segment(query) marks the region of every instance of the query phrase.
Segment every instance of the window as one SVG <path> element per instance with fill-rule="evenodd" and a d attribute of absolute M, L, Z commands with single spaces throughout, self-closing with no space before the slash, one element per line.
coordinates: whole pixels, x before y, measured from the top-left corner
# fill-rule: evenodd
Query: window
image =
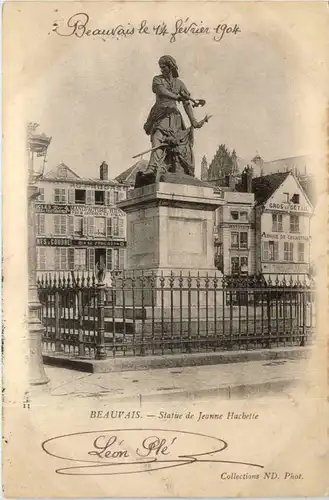
<path fill-rule="evenodd" d="M 240 212 L 240 220 L 243 221 L 247 221 L 248 219 L 248 213 L 244 211 Z"/>
<path fill-rule="evenodd" d="M 119 221 L 118 217 L 114 217 L 112 220 L 112 236 L 119 236 Z"/>
<path fill-rule="evenodd" d="M 238 220 L 239 218 L 239 212 L 235 211 L 231 211 L 231 218 L 234 220 Z"/>
<path fill-rule="evenodd" d="M 37 235 L 44 235 L 45 233 L 45 215 L 43 214 L 37 214 L 37 218 L 36 223 L 37 221 L 36 228 Z"/>
<path fill-rule="evenodd" d="M 118 191 L 114 191 L 114 204 L 117 204 L 119 199 L 119 195 Z"/>
<path fill-rule="evenodd" d="M 304 262 L 305 260 L 305 248 L 304 243 L 300 242 L 298 244 L 298 261 L 300 262 Z"/>
<path fill-rule="evenodd" d="M 113 255 L 112 253 L 113 263 L 113 269 L 119 269 L 120 262 L 119 255 L 119 249 L 113 249 Z"/>
<path fill-rule="evenodd" d="M 287 261 L 293 261 L 293 249 L 294 245 L 293 243 L 285 242 L 284 243 L 284 260 Z"/>
<path fill-rule="evenodd" d="M 42 202 L 46 201 L 44 199 L 44 188 L 39 188 L 39 195 L 37 199 L 38 202 Z"/>
<path fill-rule="evenodd" d="M 87 258 L 87 253 L 86 249 L 74 249 L 74 269 L 79 270 L 85 270 L 86 268 Z"/>
<path fill-rule="evenodd" d="M 96 190 L 95 193 L 95 204 L 98 205 L 104 205 L 105 203 L 105 193 L 104 191 L 100 191 Z"/>
<path fill-rule="evenodd" d="M 245 267 L 247 271 L 248 269 L 248 257 L 241 257 L 240 260 L 240 264 L 241 270 L 244 270 Z"/>
<path fill-rule="evenodd" d="M 282 232 L 283 230 L 283 218 L 282 214 L 272 214 L 272 231 L 275 232 Z"/>
<path fill-rule="evenodd" d="M 54 203 L 57 204 L 65 204 L 66 202 L 66 189 L 64 188 L 54 188 Z"/>
<path fill-rule="evenodd" d="M 83 235 L 83 217 L 74 217 L 74 235 L 81 236 Z"/>
<path fill-rule="evenodd" d="M 237 273 L 239 273 L 240 269 L 239 257 L 232 257 L 231 260 L 231 272 L 232 274 Z"/>
<path fill-rule="evenodd" d="M 106 204 L 109 205 L 113 205 L 114 203 L 114 190 L 112 189 L 108 189 L 110 190 L 106 191 Z"/>
<path fill-rule="evenodd" d="M 297 233 L 300 231 L 299 216 L 295 215 L 290 215 L 290 232 L 293 233 Z"/>
<path fill-rule="evenodd" d="M 67 248 L 56 247 L 55 250 L 55 270 L 67 270 L 68 268 L 68 255 Z"/>
<path fill-rule="evenodd" d="M 278 242 L 276 241 L 264 241 L 263 244 L 263 260 L 266 261 L 278 261 Z"/>
<path fill-rule="evenodd" d="M 39 247 L 38 249 L 37 247 L 37 269 L 40 270 L 46 270 L 46 248 Z"/>
<path fill-rule="evenodd" d="M 54 215 L 54 234 L 60 236 L 66 235 L 67 233 L 67 216 L 65 215 Z"/>
<path fill-rule="evenodd" d="M 239 248 L 239 233 L 235 232 L 232 232 L 231 235 L 231 247 L 234 248 Z"/>
<path fill-rule="evenodd" d="M 97 236 L 106 236 L 106 227 L 105 223 L 106 219 L 103 217 L 95 217 L 94 222 L 94 235 Z"/>
<path fill-rule="evenodd" d="M 295 193 L 292 198 L 291 200 L 293 202 L 291 203 L 298 204 L 300 203 L 300 195 L 297 193 Z"/>
<path fill-rule="evenodd" d="M 284 197 L 284 201 L 285 203 L 289 203 L 289 193 L 285 193 L 287 192 L 283 193 Z"/>
<path fill-rule="evenodd" d="M 240 248 L 243 249 L 247 249 L 248 247 L 248 233 L 246 232 L 240 232 Z"/>
<path fill-rule="evenodd" d="M 86 190 L 76 189 L 75 192 L 75 203 L 78 204 L 86 204 Z"/>

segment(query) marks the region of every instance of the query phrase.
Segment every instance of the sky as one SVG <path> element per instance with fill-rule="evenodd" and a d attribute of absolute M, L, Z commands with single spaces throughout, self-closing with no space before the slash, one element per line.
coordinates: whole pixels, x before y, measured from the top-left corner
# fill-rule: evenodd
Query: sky
<path fill-rule="evenodd" d="M 67 19 L 78 10 L 74 7 L 57 5 L 57 10 L 30 14 L 31 34 L 35 26 L 38 38 L 28 40 L 15 69 L 21 68 L 26 79 L 24 112 L 30 120 L 40 124 L 39 130 L 52 137 L 47 159 L 47 170 L 62 162 L 84 177 L 98 177 L 100 163 L 104 160 L 109 164 L 109 176 L 113 178 L 136 162 L 132 157 L 150 146 L 149 138 L 142 128 L 155 98 L 151 88 L 153 76 L 159 73 L 158 60 L 161 55 L 170 54 L 176 59 L 181 78 L 194 98 L 206 99 L 206 107 L 195 110 L 196 119 L 201 119 L 206 112 L 213 115 L 209 123 L 195 133 L 196 174 L 200 172 L 200 162 L 204 154 L 210 163 L 219 145 L 223 143 L 230 149 L 234 148 L 240 157 L 250 161 L 258 151 L 265 161 L 310 153 L 310 135 L 307 130 L 315 120 L 307 103 L 315 85 L 310 70 L 310 60 L 296 43 L 298 33 L 277 23 L 276 18 L 266 10 L 257 18 L 246 9 L 221 6 L 221 11 L 195 11 L 192 19 L 210 26 L 218 25 L 218 21 L 240 26 L 241 32 L 236 35 L 225 35 L 219 43 L 210 36 L 181 35 L 173 44 L 168 36 L 134 36 L 122 38 L 60 36 L 51 30 L 51 20 L 56 21 L 64 34 Z M 131 22 L 135 26 L 144 15 L 134 12 L 134 16 L 123 6 L 114 11 L 107 9 L 100 16 L 98 11 L 87 9 L 91 28 L 106 28 L 115 24 Z M 148 11 L 148 22 L 150 26 L 165 20 L 170 28 L 185 12 L 183 7 L 176 12 L 156 9 Z"/>

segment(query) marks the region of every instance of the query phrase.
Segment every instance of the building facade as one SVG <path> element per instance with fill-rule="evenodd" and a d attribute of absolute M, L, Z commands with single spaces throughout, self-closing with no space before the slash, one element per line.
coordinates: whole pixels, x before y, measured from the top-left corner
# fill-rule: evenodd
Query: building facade
<path fill-rule="evenodd" d="M 253 179 L 253 191 L 255 195 L 255 242 L 256 272 L 265 276 L 273 274 L 289 274 L 306 275 L 310 274 L 311 238 L 311 218 L 313 214 L 313 207 L 297 178 L 292 172 L 274 174 Z"/>
<path fill-rule="evenodd" d="M 48 272 L 83 271 L 89 271 L 94 272 L 98 265 L 104 266 L 108 271 L 125 268 L 126 228 L 125 213 L 117 207 L 116 203 L 126 198 L 127 187 L 115 181 L 108 179 L 108 168 L 104 161 L 100 168 L 100 176 L 98 180 L 82 178 L 64 164 L 60 164 L 42 177 L 37 183 L 41 193 L 36 204 L 37 262 L 37 272 L 42 273 Z"/>
<path fill-rule="evenodd" d="M 243 274 L 253 274 L 255 271 L 255 258 L 254 254 L 255 250 L 254 213 L 254 194 L 249 192 L 240 193 L 233 191 L 223 191 L 222 195 L 225 202 L 225 204 L 216 210 L 215 217 L 215 265 L 219 269 L 226 275 Z"/>

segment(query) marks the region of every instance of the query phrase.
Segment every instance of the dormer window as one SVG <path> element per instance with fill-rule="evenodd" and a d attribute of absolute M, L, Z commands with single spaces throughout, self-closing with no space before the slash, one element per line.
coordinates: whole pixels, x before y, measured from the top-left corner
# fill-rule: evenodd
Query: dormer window
<path fill-rule="evenodd" d="M 294 204 L 299 204 L 300 202 L 300 195 L 297 193 L 295 193 L 291 199 L 291 202 Z"/>
<path fill-rule="evenodd" d="M 289 203 L 290 199 L 289 198 L 289 193 L 283 193 L 284 198 L 284 202 L 287 203 Z"/>

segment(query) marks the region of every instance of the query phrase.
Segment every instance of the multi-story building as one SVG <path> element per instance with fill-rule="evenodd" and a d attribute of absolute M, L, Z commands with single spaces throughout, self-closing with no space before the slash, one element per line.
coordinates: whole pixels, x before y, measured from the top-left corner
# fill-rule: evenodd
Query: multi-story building
<path fill-rule="evenodd" d="M 125 213 L 116 206 L 117 202 L 125 199 L 127 187 L 113 180 L 108 180 L 108 166 L 104 161 L 100 167 L 100 178 L 96 180 L 81 177 L 68 167 L 62 163 L 45 174 L 37 181 L 40 192 L 36 205 L 37 261 L 37 270 L 41 272 L 68 271 L 94 271 L 97 265 L 103 265 L 108 270 L 125 268 L 126 227 Z"/>
<path fill-rule="evenodd" d="M 311 241 L 310 224 L 313 213 L 313 208 L 311 203 L 296 176 L 291 172 L 282 172 L 256 178 L 252 180 L 252 190 L 255 196 L 255 271 L 265 276 L 272 273 L 279 274 L 301 274 L 308 275 L 310 271 L 310 249 Z"/>
<path fill-rule="evenodd" d="M 215 215 L 215 264 L 225 275 L 238 274 L 251 274 L 255 272 L 255 259 L 254 255 L 255 251 L 255 234 L 253 229 L 254 225 L 254 194 L 250 192 L 223 191 L 222 196 L 226 203 L 217 209 Z"/>

